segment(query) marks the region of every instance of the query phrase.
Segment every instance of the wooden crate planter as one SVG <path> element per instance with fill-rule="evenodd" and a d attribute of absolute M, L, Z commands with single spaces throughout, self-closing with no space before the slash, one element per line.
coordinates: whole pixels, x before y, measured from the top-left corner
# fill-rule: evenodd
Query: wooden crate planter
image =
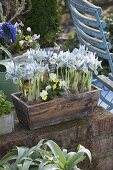
<path fill-rule="evenodd" d="M 94 108 L 97 104 L 100 94 L 100 92 L 101 90 L 93 86 L 93 90 L 88 92 L 83 93 L 75 94 L 70 95 L 70 96 L 57 99 L 46 102 L 43 102 L 39 104 L 31 105 L 30 106 L 28 105 L 19 98 L 20 94 L 21 93 L 18 93 L 12 94 L 12 99 L 15 106 L 17 115 L 20 122 L 21 123 L 26 127 L 30 129 L 35 129 L 40 128 L 44 126 L 48 126 L 57 124 L 63 122 L 73 120 L 76 118 L 78 118 L 86 116 L 92 113 L 92 112 Z"/>

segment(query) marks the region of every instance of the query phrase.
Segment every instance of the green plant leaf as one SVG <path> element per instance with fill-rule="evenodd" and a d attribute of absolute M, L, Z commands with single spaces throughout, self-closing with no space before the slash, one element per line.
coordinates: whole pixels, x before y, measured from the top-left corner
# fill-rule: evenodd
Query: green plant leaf
<path fill-rule="evenodd" d="M 79 163 L 83 161 L 86 157 L 87 156 L 82 156 L 84 155 L 80 156 L 73 162 L 74 163 L 70 165 L 70 169 L 72 169 Z"/>
<path fill-rule="evenodd" d="M 67 154 L 67 149 L 63 149 L 63 153 L 66 160 Z"/>
<path fill-rule="evenodd" d="M 72 157 L 76 156 L 76 152 L 69 152 L 68 154 L 67 152 L 66 159 L 66 160 L 70 161 L 72 158 Z"/>
<path fill-rule="evenodd" d="M 49 140 L 45 143 L 48 145 L 52 152 L 55 156 L 57 158 L 64 164 L 66 163 L 66 160 L 63 153 L 60 148 L 54 141 L 50 140 Z"/>
<path fill-rule="evenodd" d="M 1 170 L 13 170 L 10 164 L 8 163 L 6 164 L 5 164 L 1 167 L 5 167 L 2 169 L 0 169 Z"/>
<path fill-rule="evenodd" d="M 80 169 L 75 165 L 76 166 L 72 169 L 75 170 L 82 170 Z"/>
<path fill-rule="evenodd" d="M 42 160 L 42 161 L 39 165 L 39 166 L 38 170 L 42 170 L 46 164 L 48 164 L 47 160 Z"/>
<path fill-rule="evenodd" d="M 30 167 L 32 163 L 32 160 L 25 160 L 23 164 L 22 170 L 29 170 Z"/>
<path fill-rule="evenodd" d="M 13 160 L 17 158 L 17 151 L 15 150 L 13 150 L 9 152 L 0 160 L 0 166 L 1 166 L 11 160 Z"/>
<path fill-rule="evenodd" d="M 49 164 L 45 166 L 40 170 L 62 170 L 56 166 L 58 165 L 53 164 Z"/>
<path fill-rule="evenodd" d="M 68 152 L 67 160 L 68 158 L 67 162 L 67 166 L 71 168 L 69 169 L 73 169 L 75 165 L 76 165 L 80 162 L 83 161 L 83 153 L 78 153 L 70 152 L 69 154 Z"/>
<path fill-rule="evenodd" d="M 11 54 L 5 47 L 1 46 L 0 45 L 0 50 L 4 51 L 8 56 L 11 60 L 12 61 L 15 63 L 13 58 Z"/>
<path fill-rule="evenodd" d="M 26 151 L 30 150 L 29 149 L 25 147 L 16 147 L 18 152 L 17 161 L 16 159 L 16 164 L 21 163 L 21 158 L 25 155 L 23 154 L 27 152 Z"/>
<path fill-rule="evenodd" d="M 18 164 L 17 166 L 18 170 L 22 170 L 22 164 Z"/>
<path fill-rule="evenodd" d="M 83 146 L 81 145 L 79 145 L 79 148 L 78 153 L 86 153 L 91 163 L 92 156 L 91 158 L 91 152 Z"/>

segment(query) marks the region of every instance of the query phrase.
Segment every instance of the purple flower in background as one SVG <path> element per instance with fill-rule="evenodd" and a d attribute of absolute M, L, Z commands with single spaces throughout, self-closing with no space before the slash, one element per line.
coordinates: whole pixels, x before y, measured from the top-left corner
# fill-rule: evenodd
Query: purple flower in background
<path fill-rule="evenodd" d="M 8 43 L 14 42 L 16 39 L 16 33 L 17 33 L 16 29 L 14 25 L 10 23 L 2 23 L 4 24 L 0 24 L 0 36 L 5 39 Z"/>

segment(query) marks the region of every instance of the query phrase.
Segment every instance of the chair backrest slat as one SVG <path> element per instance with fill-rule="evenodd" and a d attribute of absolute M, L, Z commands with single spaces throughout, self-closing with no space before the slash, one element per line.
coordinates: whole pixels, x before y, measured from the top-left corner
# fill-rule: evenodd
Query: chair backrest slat
<path fill-rule="evenodd" d="M 80 37 L 79 38 L 79 42 L 80 40 L 81 44 L 86 45 L 84 46 L 88 47 L 89 50 L 95 53 L 96 53 L 97 56 L 101 56 L 101 58 L 108 60 L 108 58 L 105 51 L 102 50 L 93 46 Z"/>
<path fill-rule="evenodd" d="M 78 11 L 83 12 L 84 12 L 93 16 L 94 14 L 95 16 L 95 12 L 97 9 L 90 7 L 92 6 L 88 7 L 90 6 L 87 7 L 86 5 L 84 6 L 81 4 L 74 3 L 76 2 L 74 0 L 70 0 L 70 4 L 78 10 Z M 102 12 L 101 8 L 98 8 L 99 16 L 103 15 L 102 14 Z"/>
<path fill-rule="evenodd" d="M 85 41 L 89 43 L 93 46 L 97 47 L 104 50 L 106 49 L 106 44 L 101 40 L 94 37 L 92 37 L 87 34 L 79 28 L 77 28 L 78 32 L 79 32 L 79 36 L 85 40 Z M 111 44 L 108 42 L 106 42 L 108 47 L 109 47 L 110 50 L 111 48 Z"/>
<path fill-rule="evenodd" d="M 82 14 L 74 8 L 72 7 L 71 6 L 71 11 L 73 16 L 74 16 L 83 23 L 87 25 L 95 28 L 99 28 L 99 25 L 96 19 L 92 18 L 89 18 L 89 17 Z M 101 21 L 102 27 L 105 28 L 106 26 L 106 25 L 105 21 Z"/>
<path fill-rule="evenodd" d="M 92 28 L 88 26 L 87 26 L 79 21 L 80 20 L 76 20 L 74 16 L 73 18 L 74 20 L 74 25 L 75 23 L 76 27 L 79 27 L 82 31 L 83 29 L 83 33 L 84 32 L 92 37 L 97 37 L 98 39 L 102 39 L 103 37 L 99 30 L 95 29 L 96 28 Z M 107 40 L 109 38 L 109 34 L 106 32 L 104 32 L 104 34 Z"/>
<path fill-rule="evenodd" d="M 102 14 L 102 9 L 101 8 L 97 6 L 92 4 L 86 0 L 80 1 L 82 0 L 68 0 L 70 5 L 71 3 L 73 7 L 75 5 L 80 6 L 80 5 L 84 8 L 85 7 L 88 11 L 88 9 L 97 10 L 100 17 Z"/>

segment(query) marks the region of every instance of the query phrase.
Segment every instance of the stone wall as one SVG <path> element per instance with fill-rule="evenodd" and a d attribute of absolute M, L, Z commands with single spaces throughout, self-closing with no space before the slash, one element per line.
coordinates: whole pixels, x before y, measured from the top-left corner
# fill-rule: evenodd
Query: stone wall
<path fill-rule="evenodd" d="M 2 158 L 2 155 L 6 153 L 9 149 L 13 148 L 15 145 L 20 146 L 30 146 L 30 147 L 37 144 L 38 143 L 40 139 L 51 139 L 58 143 L 62 148 L 67 148 L 67 149 L 75 151 L 76 148 L 78 144 L 81 144 L 87 147 L 91 152 L 93 157 L 91 166 L 89 163 L 90 162 L 86 160 L 84 165 L 82 169 L 85 170 L 113 170 L 113 115 L 110 113 L 101 108 L 96 108 L 93 113 L 93 114 L 88 117 L 74 120 L 75 121 L 68 122 L 53 126 L 39 129 L 33 131 L 22 129 L 24 128 L 20 125 L 19 125 L 17 120 L 15 120 L 15 132 L 12 133 L 7 135 L 3 136 L 0 137 L 0 155 Z"/>

